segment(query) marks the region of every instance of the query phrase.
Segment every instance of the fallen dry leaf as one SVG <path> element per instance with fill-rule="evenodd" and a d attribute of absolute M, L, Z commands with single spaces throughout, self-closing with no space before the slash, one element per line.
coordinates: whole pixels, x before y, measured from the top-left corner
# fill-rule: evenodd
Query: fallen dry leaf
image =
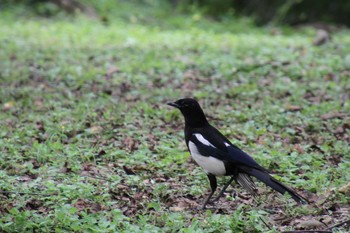
<path fill-rule="evenodd" d="M 19 177 L 16 179 L 22 182 L 27 182 L 32 180 L 32 177 L 31 177 L 27 175 Z"/>
<path fill-rule="evenodd" d="M 102 128 L 101 126 L 93 126 L 89 128 L 86 130 L 86 131 L 92 134 L 96 134 L 101 133 L 103 129 Z"/>
<path fill-rule="evenodd" d="M 79 210 L 80 211 L 86 211 L 86 210 L 90 213 L 94 213 L 100 211 L 101 209 L 101 205 L 97 203 L 92 202 L 88 200 L 82 199 L 78 199 L 74 204 L 73 202 L 73 206 Z"/>
<path fill-rule="evenodd" d="M 43 103 L 44 103 L 42 98 L 38 98 L 34 101 L 34 105 L 38 107 L 43 107 Z"/>
<path fill-rule="evenodd" d="M 40 132 L 44 133 L 45 131 L 44 123 L 41 121 L 37 121 L 36 123 L 36 127 Z"/>
<path fill-rule="evenodd" d="M 321 119 L 324 120 L 326 120 L 336 118 L 343 118 L 347 115 L 344 113 L 336 112 L 332 112 L 330 113 L 326 113 L 328 114 L 321 115 Z"/>
<path fill-rule="evenodd" d="M 347 123 L 343 124 L 343 125 L 336 128 L 335 133 L 339 133 L 340 134 L 345 133 L 347 129 L 350 129 L 350 123 Z"/>
<path fill-rule="evenodd" d="M 309 220 L 303 221 L 298 224 L 297 227 L 299 229 L 311 229 L 320 228 L 324 227 L 324 224 L 319 221 L 315 219 L 311 219 Z"/>
<path fill-rule="evenodd" d="M 113 74 L 120 72 L 120 71 L 119 67 L 113 66 L 112 66 L 107 70 L 106 74 L 106 78 L 108 79 L 112 78 Z"/>
<path fill-rule="evenodd" d="M 291 105 L 287 105 L 286 109 L 289 111 L 294 112 L 295 111 L 299 111 L 303 109 L 301 106 Z"/>
<path fill-rule="evenodd" d="M 179 212 L 184 210 L 185 208 L 184 207 L 180 207 L 176 206 L 177 207 L 170 207 L 169 209 L 170 211 Z"/>
<path fill-rule="evenodd" d="M 122 165 L 122 167 L 127 175 L 136 175 L 136 173 L 130 168 L 124 165 L 123 167 Z"/>
<path fill-rule="evenodd" d="M 31 199 L 27 201 L 25 205 L 26 209 L 29 210 L 38 210 L 43 204 L 41 200 L 33 199 Z"/>
<path fill-rule="evenodd" d="M 65 161 L 64 165 L 63 166 L 60 170 L 62 173 L 68 173 L 72 172 L 72 170 L 68 162 L 69 161 Z"/>
<path fill-rule="evenodd" d="M 9 110 L 14 107 L 15 103 L 13 101 L 9 101 L 11 102 L 4 103 L 3 108 L 4 112 L 5 111 Z"/>
<path fill-rule="evenodd" d="M 295 144 L 293 147 L 295 151 L 296 150 L 299 154 L 303 154 L 305 152 L 304 148 L 302 148 L 299 144 Z"/>
<path fill-rule="evenodd" d="M 339 192 L 344 194 L 350 196 L 350 181 L 349 183 L 345 185 L 340 188 L 339 187 Z"/>
<path fill-rule="evenodd" d="M 122 140 L 123 148 L 124 146 L 127 150 L 131 152 L 137 149 L 138 142 L 134 140 L 134 139 L 130 137 L 127 137 Z"/>

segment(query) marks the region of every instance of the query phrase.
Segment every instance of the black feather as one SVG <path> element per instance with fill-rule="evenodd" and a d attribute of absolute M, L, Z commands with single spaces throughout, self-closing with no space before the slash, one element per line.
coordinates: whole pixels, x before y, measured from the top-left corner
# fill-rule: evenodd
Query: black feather
<path fill-rule="evenodd" d="M 263 171 L 256 169 L 247 169 L 246 172 L 248 174 L 255 177 L 256 178 L 279 193 L 284 194 L 287 192 L 295 201 L 301 204 L 307 204 L 308 202 L 307 200 L 290 188 L 280 182 L 264 171 Z"/>

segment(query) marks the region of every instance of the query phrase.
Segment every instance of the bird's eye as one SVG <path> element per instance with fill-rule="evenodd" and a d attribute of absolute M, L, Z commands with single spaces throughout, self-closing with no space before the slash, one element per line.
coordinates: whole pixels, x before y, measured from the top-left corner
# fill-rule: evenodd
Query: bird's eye
<path fill-rule="evenodd" d="M 187 107 L 188 105 L 183 101 L 182 100 L 179 104 L 183 107 Z"/>

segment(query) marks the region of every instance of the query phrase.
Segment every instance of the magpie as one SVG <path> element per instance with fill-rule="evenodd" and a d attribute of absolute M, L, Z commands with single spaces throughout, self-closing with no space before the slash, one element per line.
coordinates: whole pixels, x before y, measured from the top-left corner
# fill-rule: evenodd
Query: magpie
<path fill-rule="evenodd" d="M 185 140 L 187 147 L 190 152 L 191 156 L 198 165 L 203 168 L 209 180 L 211 188 L 211 192 L 203 204 L 202 209 L 205 209 L 207 204 L 217 201 L 222 195 L 230 184 L 234 181 L 253 195 L 257 195 L 257 189 L 251 177 L 254 177 L 281 194 L 288 193 L 297 203 L 304 204 L 308 203 L 307 200 L 285 185 L 271 176 L 267 170 L 261 166 L 249 155 L 233 144 L 222 134 L 215 128 L 209 124 L 203 111 L 198 102 L 192 98 L 184 98 L 167 104 L 180 110 L 185 120 Z M 217 188 L 217 181 L 216 176 L 231 176 L 230 180 L 225 185 L 217 197 L 211 202 L 210 200 Z"/>

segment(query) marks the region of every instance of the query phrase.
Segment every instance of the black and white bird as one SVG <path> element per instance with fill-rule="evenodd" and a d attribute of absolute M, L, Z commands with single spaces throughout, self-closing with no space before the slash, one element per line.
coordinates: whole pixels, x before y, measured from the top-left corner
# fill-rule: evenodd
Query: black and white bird
<path fill-rule="evenodd" d="M 199 104 L 195 99 L 189 98 L 184 98 L 167 104 L 171 106 L 179 109 L 185 118 L 185 141 L 192 157 L 197 164 L 204 169 L 210 182 L 211 192 L 201 208 L 205 209 L 211 198 L 216 190 L 217 186 L 216 176 L 231 176 L 231 178 L 221 191 L 217 198 L 214 199 L 213 202 L 218 200 L 232 182 L 234 180 L 245 189 L 253 195 L 257 194 L 257 190 L 251 176 L 256 178 L 268 186 L 282 194 L 287 193 L 297 202 L 303 204 L 307 203 L 306 199 L 301 196 L 294 191 L 271 176 L 267 170 L 261 166 L 250 156 L 234 145 L 222 134 L 215 128 L 209 124 L 204 113 Z"/>

